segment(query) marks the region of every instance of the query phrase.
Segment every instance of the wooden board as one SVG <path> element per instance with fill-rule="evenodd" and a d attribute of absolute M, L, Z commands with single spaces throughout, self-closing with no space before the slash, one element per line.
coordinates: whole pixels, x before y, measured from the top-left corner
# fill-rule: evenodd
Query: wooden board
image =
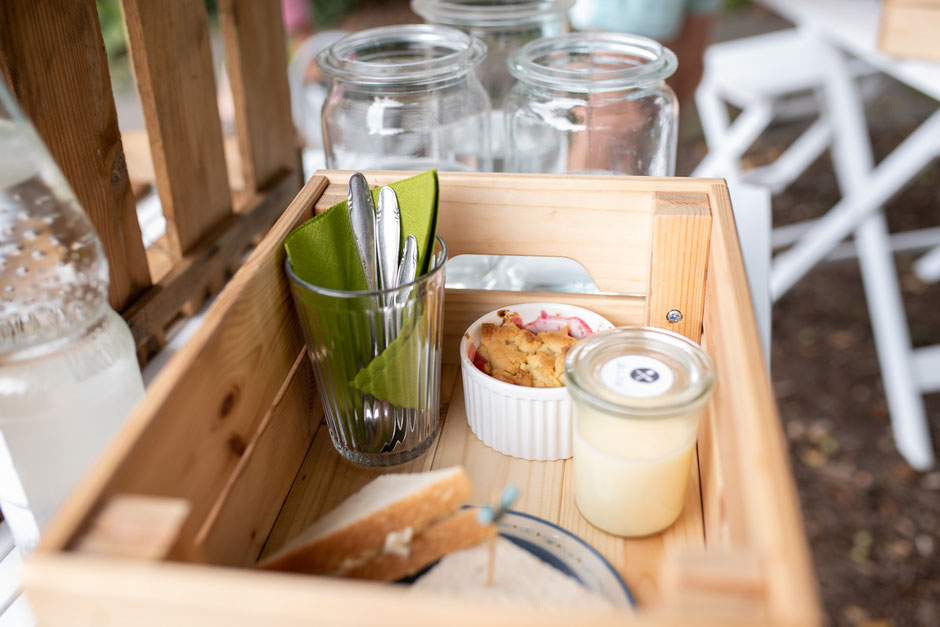
<path fill-rule="evenodd" d="M 27 117 L 31 120 L 93 223 L 101 239 L 110 270 L 109 301 L 119 312 L 150 286 L 151 281 L 124 157 L 106 57 L 95 4 L 92 0 L 33 0 L 0 3 L 0 69 Z"/>
<path fill-rule="evenodd" d="M 653 210 L 649 272 L 649 294 L 647 298 L 646 325 L 663 328 L 684 335 L 697 342 L 701 339 L 704 308 L 705 279 L 708 266 L 711 229 L 711 217 L 707 194 L 687 192 L 671 192 L 655 194 Z"/>
<path fill-rule="evenodd" d="M 128 44 L 150 141 L 157 186 L 167 224 L 167 235 L 172 255 L 177 259 L 200 243 L 206 235 L 230 216 L 232 208 L 231 196 L 227 179 L 205 3 L 180 0 L 168 2 L 151 2 L 147 0 L 122 0 L 128 37 Z"/>
<path fill-rule="evenodd" d="M 289 86 L 285 70 L 287 66 L 286 49 L 280 0 L 221 0 L 219 9 L 233 98 L 243 177 L 249 190 L 260 190 L 286 171 L 294 171 L 299 160 L 299 151 L 291 118 Z"/>
<path fill-rule="evenodd" d="M 933 61 L 940 61 L 940 39 L 936 36 L 940 30 L 940 0 L 885 0 L 882 9 L 879 37 L 879 49 L 892 56 Z"/>
<path fill-rule="evenodd" d="M 646 294 L 648 285 L 650 221 L 653 185 L 643 188 L 655 178 L 638 185 L 613 177 L 554 176 L 551 187 L 546 187 L 546 177 L 537 175 L 514 175 L 510 183 L 499 175 L 450 173 L 441 173 L 440 178 L 448 183 L 441 187 L 440 204 L 448 209 L 439 221 L 438 232 L 447 244 L 449 257 L 465 254 L 511 254 L 573 258 L 584 266 L 601 292 L 625 294 Z M 346 183 L 350 172 L 322 171 L 332 181 L 317 207 L 319 212 L 346 198 Z M 370 185 L 384 185 L 414 173 L 397 172 L 377 175 L 370 179 Z M 565 224 L 564 237 L 558 237 L 558 224 Z"/>
<path fill-rule="evenodd" d="M 713 216 L 709 273 L 706 290 L 704 347 L 715 361 L 718 383 L 710 405 L 708 419 L 712 424 L 720 449 L 722 501 L 713 505 L 726 508 L 724 524 L 730 527 L 728 534 L 735 549 L 748 548 L 765 564 L 763 587 L 768 613 L 796 624 L 816 624 L 821 621 L 818 592 L 815 587 L 801 518 L 782 431 L 761 349 L 728 193 L 725 185 L 713 185 L 709 194 Z M 717 476 L 711 468 L 703 469 L 703 496 L 709 500 L 715 486 L 711 483 Z M 723 516 L 715 511 L 710 517 Z"/>

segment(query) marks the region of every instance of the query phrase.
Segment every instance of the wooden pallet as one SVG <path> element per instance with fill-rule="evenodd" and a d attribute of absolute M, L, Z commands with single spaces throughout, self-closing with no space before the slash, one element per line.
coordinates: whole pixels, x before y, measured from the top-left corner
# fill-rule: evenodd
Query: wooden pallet
<path fill-rule="evenodd" d="M 645 625 L 812 625 L 820 623 L 819 603 L 780 426 L 759 343 L 726 187 L 717 180 L 441 173 L 439 229 L 451 256 L 464 253 L 570 256 L 585 266 L 600 289 L 622 295 L 573 295 L 448 290 L 445 300 L 441 435 L 425 455 L 392 471 L 417 470 L 463 464 L 474 481 L 477 502 L 510 480 L 523 490 L 518 508 L 565 527 L 591 543 L 619 569 L 640 603 L 637 615 L 576 616 L 475 606 L 434 596 L 412 596 L 395 587 L 326 578 L 255 571 L 250 566 L 383 470 L 361 468 L 342 459 L 331 446 L 283 269 L 283 239 L 291 229 L 344 196 L 348 172 L 328 171 L 312 178 L 212 306 L 201 329 L 164 369 L 119 437 L 46 530 L 44 543 L 26 566 L 26 588 L 43 624 L 256 624 L 521 625 L 620 624 L 636 621 Z M 701 341 L 715 361 L 719 381 L 701 428 L 684 511 L 677 523 L 663 533 L 640 539 L 621 539 L 595 529 L 580 516 L 572 498 L 571 461 L 532 462 L 506 457 L 482 445 L 466 426 L 456 344 L 470 322 L 489 310 L 516 302 L 558 300 L 590 308 L 617 324 L 644 324 L 672 328 Z M 407 173 L 366 173 L 371 184 L 385 184 Z M 526 229 L 504 229 L 497 215 L 509 215 Z M 665 314 L 673 308 L 684 312 L 681 325 L 669 325 Z"/>
<path fill-rule="evenodd" d="M 193 1 L 122 0 L 129 46 L 147 128 L 155 181 L 167 223 L 166 236 L 148 253 L 143 246 L 112 93 L 107 61 L 94 0 L 18 0 L 0 3 L 0 70 L 52 153 L 100 235 L 110 266 L 110 303 L 128 319 L 142 364 L 164 344 L 164 329 L 180 315 L 200 308 L 207 296 L 216 294 L 238 267 L 247 249 L 268 230 L 302 185 L 298 146 L 290 117 L 285 40 L 279 0 L 222 0 L 218 3 L 233 96 L 241 167 L 241 188 L 234 194 L 227 175 L 205 3 Z"/>

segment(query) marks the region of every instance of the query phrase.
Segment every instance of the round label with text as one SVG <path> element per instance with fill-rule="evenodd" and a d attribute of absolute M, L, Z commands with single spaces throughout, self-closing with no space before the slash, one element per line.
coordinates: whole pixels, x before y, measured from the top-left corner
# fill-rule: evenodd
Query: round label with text
<path fill-rule="evenodd" d="M 655 396 L 665 392 L 671 387 L 674 377 L 672 370 L 662 362 L 651 357 L 639 355 L 627 355 L 612 359 L 601 367 L 600 372 L 601 381 L 610 389 L 620 395 L 628 397 L 638 397 L 642 398 Z"/>

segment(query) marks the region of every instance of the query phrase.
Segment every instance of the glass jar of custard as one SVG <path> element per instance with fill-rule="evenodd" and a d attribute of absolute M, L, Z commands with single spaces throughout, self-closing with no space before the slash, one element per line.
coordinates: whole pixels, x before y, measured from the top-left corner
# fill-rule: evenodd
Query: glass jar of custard
<path fill-rule="evenodd" d="M 715 383 L 714 365 L 708 354 L 695 343 L 681 335 L 656 328 L 624 327 L 598 333 L 578 343 L 570 350 L 565 363 L 566 386 L 572 396 L 575 413 L 573 452 L 576 503 L 583 516 L 593 525 L 618 536 L 636 537 L 654 534 L 670 526 L 682 514 L 699 423 Z"/>

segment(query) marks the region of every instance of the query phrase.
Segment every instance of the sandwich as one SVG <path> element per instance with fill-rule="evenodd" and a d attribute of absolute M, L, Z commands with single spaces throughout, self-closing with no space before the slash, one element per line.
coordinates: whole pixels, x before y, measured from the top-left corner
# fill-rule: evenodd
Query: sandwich
<path fill-rule="evenodd" d="M 454 467 L 421 473 L 381 475 L 299 534 L 278 551 L 258 564 L 265 569 L 388 581 L 395 581 L 419 572 L 445 555 L 469 547 L 495 535 L 495 526 L 478 523 L 475 509 L 458 510 L 472 496 L 472 483 L 462 467 Z"/>

